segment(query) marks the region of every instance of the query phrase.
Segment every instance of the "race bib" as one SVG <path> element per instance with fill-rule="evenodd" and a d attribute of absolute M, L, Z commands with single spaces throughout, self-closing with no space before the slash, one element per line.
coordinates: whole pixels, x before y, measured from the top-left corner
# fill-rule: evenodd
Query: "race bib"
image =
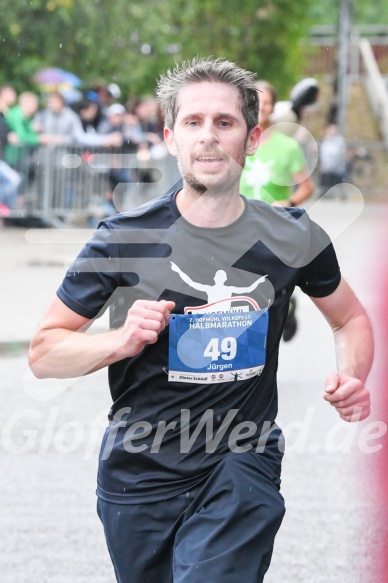
<path fill-rule="evenodd" d="M 173 314 L 170 319 L 169 330 L 169 367 L 168 380 L 175 382 L 200 383 L 215 383 L 245 380 L 262 373 L 265 363 L 268 326 L 268 309 L 258 311 L 231 313 Z"/>

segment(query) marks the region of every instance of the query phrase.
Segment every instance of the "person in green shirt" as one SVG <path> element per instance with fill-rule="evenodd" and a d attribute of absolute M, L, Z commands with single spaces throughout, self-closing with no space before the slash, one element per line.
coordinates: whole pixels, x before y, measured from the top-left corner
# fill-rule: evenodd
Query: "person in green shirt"
<path fill-rule="evenodd" d="M 260 107 L 259 112 L 259 124 L 263 132 L 257 152 L 252 156 L 247 158 L 241 181 L 241 193 L 247 197 L 262 200 L 267 203 L 285 206 L 297 206 L 310 197 L 313 191 L 313 184 L 308 176 L 303 151 L 295 139 L 275 129 L 271 124 L 271 118 L 276 100 L 276 92 L 272 85 L 264 81 L 260 81 L 255 84 L 259 92 Z"/>
<path fill-rule="evenodd" d="M 38 110 L 39 104 L 38 98 L 33 92 L 24 92 L 19 95 L 18 104 L 8 109 L 4 116 L 10 131 L 8 135 L 8 141 L 5 152 L 6 161 L 12 166 L 16 165 L 26 152 L 24 146 L 36 146 L 40 144 L 48 144 L 54 142 L 53 137 L 46 134 L 40 134 L 34 129 L 33 124 L 34 117 Z"/>
<path fill-rule="evenodd" d="M 303 152 L 297 141 L 293 138 L 275 129 L 271 124 L 271 118 L 276 101 L 276 92 L 274 87 L 265 81 L 257 81 L 256 86 L 259 93 L 259 124 L 262 130 L 259 148 L 253 156 L 247 157 L 245 167 L 241 177 L 240 192 L 247 197 L 261 200 L 269 204 L 294 207 L 300 204 L 312 195 L 314 187 L 308 175 Z M 297 330 L 296 307 L 296 299 L 293 295 L 290 300 L 288 315 L 282 336 L 284 341 L 290 341 L 295 335 Z"/>

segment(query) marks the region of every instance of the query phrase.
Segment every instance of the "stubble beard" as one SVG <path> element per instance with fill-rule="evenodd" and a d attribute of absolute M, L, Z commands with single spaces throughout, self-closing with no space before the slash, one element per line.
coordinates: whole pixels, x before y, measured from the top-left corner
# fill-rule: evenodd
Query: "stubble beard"
<path fill-rule="evenodd" d="M 233 160 L 233 163 L 231 167 L 224 177 L 220 178 L 217 182 L 206 184 L 202 182 L 192 173 L 186 170 L 182 164 L 179 155 L 177 157 L 177 164 L 184 181 L 193 192 L 202 197 L 205 193 L 210 196 L 217 196 L 224 195 L 234 190 L 240 183 L 241 175 L 245 165 L 246 156 L 244 147 L 244 151 L 240 162 Z M 206 152 L 210 154 L 215 152 Z"/>

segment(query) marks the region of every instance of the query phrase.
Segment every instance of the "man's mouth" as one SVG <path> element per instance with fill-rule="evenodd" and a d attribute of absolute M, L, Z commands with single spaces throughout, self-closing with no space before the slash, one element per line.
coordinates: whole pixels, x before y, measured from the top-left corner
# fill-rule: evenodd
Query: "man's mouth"
<path fill-rule="evenodd" d="M 214 164 L 219 163 L 223 161 L 223 158 L 218 156 L 210 155 L 203 155 L 201 156 L 197 156 L 196 159 L 199 162 L 209 164 Z"/>

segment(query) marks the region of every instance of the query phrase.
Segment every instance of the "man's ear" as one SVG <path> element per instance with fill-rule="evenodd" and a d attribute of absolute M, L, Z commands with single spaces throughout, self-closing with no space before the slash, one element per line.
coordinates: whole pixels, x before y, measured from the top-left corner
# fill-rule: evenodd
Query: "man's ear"
<path fill-rule="evenodd" d="M 255 126 L 249 133 L 247 138 L 246 147 L 246 154 L 249 155 L 253 155 L 256 151 L 259 145 L 260 139 L 262 132 L 259 126 Z"/>
<path fill-rule="evenodd" d="M 176 156 L 177 154 L 177 150 L 175 142 L 173 130 L 165 126 L 164 131 L 164 139 L 168 149 L 171 155 Z"/>

